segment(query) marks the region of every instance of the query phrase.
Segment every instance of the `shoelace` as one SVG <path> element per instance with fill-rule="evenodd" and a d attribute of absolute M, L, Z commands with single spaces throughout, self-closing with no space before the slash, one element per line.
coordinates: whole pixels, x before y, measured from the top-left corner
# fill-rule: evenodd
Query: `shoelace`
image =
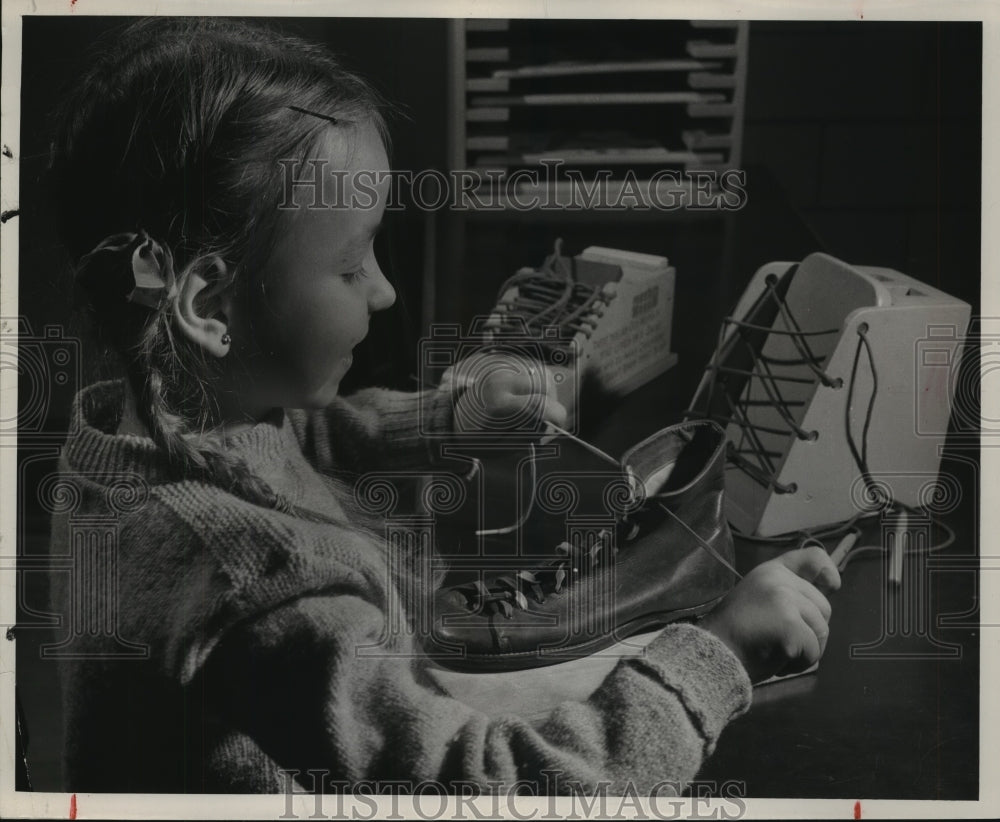
<path fill-rule="evenodd" d="M 528 610 L 528 601 L 523 589 L 527 587 L 538 604 L 544 603 L 546 586 L 558 594 L 570 579 L 567 568 L 578 574 L 581 567 L 589 571 L 607 559 L 613 560 L 619 550 L 610 538 L 610 532 L 605 530 L 589 551 L 564 541 L 556 549 L 565 556 L 540 569 L 518 571 L 511 575 L 498 577 L 490 589 L 479 580 L 472 584 L 457 586 L 452 590 L 464 596 L 466 608 L 473 612 L 500 614 L 511 620 L 515 608 Z M 738 579 L 743 577 L 730 562 L 664 504 L 657 503 L 658 507 L 692 536 L 701 547 Z M 620 462 L 599 448 L 550 422 L 546 422 L 550 430 L 567 438 L 608 463 L 621 468 Z M 639 526 L 624 515 L 620 521 L 622 526 L 629 528 L 624 542 L 631 542 L 638 534 Z M 525 522 L 523 517 L 517 526 L 499 530 L 495 533 L 507 533 Z"/>
<path fill-rule="evenodd" d="M 613 282 L 600 286 L 581 282 L 576 279 L 576 259 L 563 257 L 561 252 L 562 240 L 557 238 L 554 251 L 538 270 L 523 270 L 508 278 L 499 289 L 496 308 L 489 325 L 490 341 L 497 343 L 508 337 L 520 337 L 526 334 L 550 350 L 567 348 L 574 337 L 590 338 L 605 307 L 615 296 L 616 286 Z M 553 338 L 542 334 L 542 329 L 559 328 L 559 337 Z"/>
<path fill-rule="evenodd" d="M 489 588 L 480 580 L 464 585 L 456 586 L 453 590 L 465 597 L 465 606 L 469 611 L 491 615 L 501 615 L 507 619 L 512 619 L 515 610 L 529 610 L 528 593 L 537 604 L 543 604 L 548 595 L 561 593 L 577 577 L 585 573 L 591 573 L 603 564 L 613 562 L 618 552 L 610 531 L 604 529 L 590 548 L 563 541 L 555 549 L 561 555 L 545 566 L 531 570 L 520 570 L 508 575 L 497 577 Z"/>
<path fill-rule="evenodd" d="M 809 344 L 839 334 L 839 328 L 804 331 L 778 289 L 776 278 L 766 282 L 762 301 L 770 302 L 776 310 L 774 326 L 765 326 L 732 317 L 723 319 L 715 354 L 706 369 L 710 377 L 704 408 L 691 408 L 684 415 L 688 418 L 709 418 L 726 426 L 734 424 L 740 428 L 740 438 L 727 444 L 727 459 L 757 483 L 778 493 L 793 493 L 798 489 L 796 483 L 784 484 L 779 481 L 777 460 L 783 455 L 766 447 L 758 432 L 776 435 L 791 434 L 801 440 L 815 440 L 819 432 L 805 430 L 797 423 L 793 409 L 804 404 L 785 397 L 781 383 L 819 383 L 828 387 L 839 387 L 843 381 L 829 376 L 822 368 L 829 354 L 817 354 Z M 799 357 L 776 359 L 762 354 L 763 339 L 760 334 L 782 337 L 790 341 Z M 738 377 L 763 390 L 765 398 L 747 388 L 739 397 L 733 397 L 724 382 L 727 377 Z M 784 427 L 760 424 L 750 410 L 754 405 L 773 408 Z M 737 349 L 753 363 L 750 368 L 734 368 L 728 362 Z M 775 371 L 771 366 L 781 366 L 781 371 Z"/>

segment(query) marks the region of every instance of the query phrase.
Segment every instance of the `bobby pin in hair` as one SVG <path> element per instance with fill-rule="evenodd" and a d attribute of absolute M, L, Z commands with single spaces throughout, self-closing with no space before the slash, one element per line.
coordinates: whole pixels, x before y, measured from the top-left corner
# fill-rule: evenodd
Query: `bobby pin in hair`
<path fill-rule="evenodd" d="M 289 109 L 301 113 L 313 116 L 330 122 L 336 124 L 338 123 L 338 119 L 332 116 L 310 110 L 297 106 L 288 106 Z"/>

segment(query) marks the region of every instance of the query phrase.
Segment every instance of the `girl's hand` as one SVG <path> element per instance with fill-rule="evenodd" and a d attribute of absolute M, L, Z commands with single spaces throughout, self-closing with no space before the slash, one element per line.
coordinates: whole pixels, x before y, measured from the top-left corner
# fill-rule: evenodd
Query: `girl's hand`
<path fill-rule="evenodd" d="M 463 432 L 488 431 L 539 430 L 546 421 L 562 426 L 566 425 L 567 411 L 558 400 L 552 376 L 542 365 L 527 359 L 507 354 L 481 354 L 460 362 L 446 380 L 465 390 L 456 404 L 454 423 L 455 430 Z"/>
<path fill-rule="evenodd" d="M 791 551 L 756 567 L 700 622 L 700 626 L 716 635 L 731 649 L 744 665 L 752 682 L 758 682 L 776 674 L 790 674 L 806 669 L 822 657 L 829 633 L 830 603 L 820 590 L 831 591 L 840 588 L 840 574 L 824 549 L 815 546 Z"/>

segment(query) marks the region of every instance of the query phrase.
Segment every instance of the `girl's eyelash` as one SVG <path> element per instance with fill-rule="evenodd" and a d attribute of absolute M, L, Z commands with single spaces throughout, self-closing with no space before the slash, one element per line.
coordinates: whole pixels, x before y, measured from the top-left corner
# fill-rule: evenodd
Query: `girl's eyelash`
<path fill-rule="evenodd" d="M 347 283 L 355 283 L 358 279 L 369 276 L 368 275 L 367 271 L 363 268 L 344 273 L 342 276 Z"/>

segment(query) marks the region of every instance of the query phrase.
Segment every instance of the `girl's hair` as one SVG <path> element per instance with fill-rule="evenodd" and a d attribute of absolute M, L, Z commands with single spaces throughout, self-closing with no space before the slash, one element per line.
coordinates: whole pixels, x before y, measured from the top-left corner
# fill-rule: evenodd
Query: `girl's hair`
<path fill-rule="evenodd" d="M 179 278 L 217 257 L 226 261 L 227 283 L 244 294 L 261 293 L 257 274 L 273 247 L 284 188 L 281 160 L 305 160 L 314 152 L 325 130 L 368 120 L 386 140 L 382 98 L 362 79 L 344 69 L 325 49 L 256 25 L 219 19 L 157 18 L 136 23 L 115 34 L 59 110 L 49 176 L 61 236 L 74 262 L 110 269 L 87 272 L 86 307 L 94 332 L 120 356 L 141 417 L 179 477 L 206 477 L 261 505 L 283 507 L 272 490 L 229 453 L 219 439 L 203 435 L 212 428 L 216 406 L 205 385 L 217 371 L 218 361 L 172 330 L 171 305 L 152 310 L 124 299 L 120 290 L 101 289 L 100 282 L 115 280 L 109 255 L 87 255 L 112 234 L 145 232 L 171 254 Z"/>

